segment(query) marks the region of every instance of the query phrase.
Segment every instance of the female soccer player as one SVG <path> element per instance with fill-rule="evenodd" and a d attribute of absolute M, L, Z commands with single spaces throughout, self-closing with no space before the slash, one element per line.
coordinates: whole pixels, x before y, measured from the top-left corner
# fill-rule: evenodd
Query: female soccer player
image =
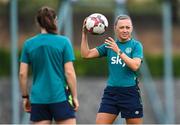
<path fill-rule="evenodd" d="M 55 120 L 56 124 L 75 124 L 76 122 L 75 113 L 78 109 L 79 105 L 77 97 L 76 81 L 76 77 L 73 65 L 74 55 L 70 40 L 67 37 L 57 34 L 57 17 L 55 12 L 52 8 L 46 7 L 42 7 L 38 12 L 36 18 L 37 22 L 40 27 L 40 33 L 26 40 L 24 43 L 20 61 L 20 70 L 19 74 L 20 80 L 20 85 L 22 93 L 24 111 L 30 112 L 30 120 L 35 124 L 51 124 L 53 119 Z M 27 82 L 28 78 L 28 70 L 30 65 L 32 68 L 33 78 L 33 82 L 31 88 L 29 95 Z M 68 93 L 70 92 L 72 94 L 72 98 Z M 73 100 L 68 100 L 70 96 Z M 67 87 L 70 87 L 68 92 Z"/>
<path fill-rule="evenodd" d="M 116 18 L 114 29 L 117 39 L 115 40 L 109 37 L 104 41 L 105 43 L 90 50 L 88 46 L 87 31 L 85 25 L 85 19 L 82 32 L 81 50 L 81 54 L 83 58 L 93 58 L 106 56 L 108 65 L 109 72 L 109 76 L 107 82 L 107 86 L 104 91 L 104 93 L 96 119 L 96 124 L 112 124 L 115 120 L 121 111 L 121 117 L 125 118 L 127 124 L 141 124 L 143 115 L 143 108 L 139 91 L 136 72 L 139 68 L 141 64 L 143 57 L 143 48 L 140 42 L 132 38 L 131 35 L 133 28 L 132 22 L 129 16 L 125 15 L 121 15 Z"/>

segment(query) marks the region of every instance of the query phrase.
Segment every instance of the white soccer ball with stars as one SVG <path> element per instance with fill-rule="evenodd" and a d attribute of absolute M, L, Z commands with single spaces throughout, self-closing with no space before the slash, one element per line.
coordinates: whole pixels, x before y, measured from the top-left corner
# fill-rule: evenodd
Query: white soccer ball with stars
<path fill-rule="evenodd" d="M 106 30 L 108 26 L 108 21 L 106 17 L 102 14 L 98 13 L 93 13 L 95 14 L 91 14 L 91 15 L 87 17 L 85 25 L 87 30 L 91 33 L 94 34 L 98 35 L 103 34 Z"/>

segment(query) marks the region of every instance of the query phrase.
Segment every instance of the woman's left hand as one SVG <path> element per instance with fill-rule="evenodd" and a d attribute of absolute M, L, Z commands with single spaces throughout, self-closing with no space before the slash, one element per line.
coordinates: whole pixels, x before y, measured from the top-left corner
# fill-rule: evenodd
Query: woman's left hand
<path fill-rule="evenodd" d="M 120 49 L 117 45 L 115 41 L 115 40 L 110 37 L 107 38 L 107 40 L 106 38 L 104 43 L 107 44 L 106 48 L 109 48 L 113 50 L 114 52 L 118 53 Z"/>
<path fill-rule="evenodd" d="M 24 98 L 26 99 L 23 99 L 23 108 L 25 112 L 30 113 L 31 111 L 31 104 L 29 99 L 28 98 Z"/>
<path fill-rule="evenodd" d="M 77 111 L 79 107 L 79 103 L 77 98 L 73 98 L 73 100 L 74 110 Z"/>

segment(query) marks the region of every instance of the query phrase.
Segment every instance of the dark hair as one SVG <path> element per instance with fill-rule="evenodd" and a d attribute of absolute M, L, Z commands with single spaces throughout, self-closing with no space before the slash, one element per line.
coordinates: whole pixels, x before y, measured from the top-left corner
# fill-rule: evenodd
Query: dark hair
<path fill-rule="evenodd" d="M 122 14 L 123 15 L 119 15 L 115 20 L 114 25 L 116 26 L 118 21 L 120 20 L 129 19 L 131 20 L 132 23 L 132 21 L 130 17 L 130 16 Z"/>
<path fill-rule="evenodd" d="M 37 14 L 36 19 L 38 23 L 40 26 L 41 27 L 45 29 L 47 29 L 45 30 L 49 33 L 57 34 L 57 25 L 55 24 L 55 20 L 57 17 L 55 11 L 51 8 L 47 7 L 43 7 L 41 8 L 40 8 Z"/>

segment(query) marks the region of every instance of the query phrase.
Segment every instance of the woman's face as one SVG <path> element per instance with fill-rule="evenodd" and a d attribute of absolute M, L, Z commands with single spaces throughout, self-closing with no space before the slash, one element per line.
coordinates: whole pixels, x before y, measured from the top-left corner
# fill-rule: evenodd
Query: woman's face
<path fill-rule="evenodd" d="M 121 20 L 118 20 L 117 25 L 115 27 L 115 31 L 116 35 L 120 41 L 126 41 L 130 39 L 131 38 L 131 34 L 133 29 L 132 23 L 130 19 L 125 19 Z"/>

